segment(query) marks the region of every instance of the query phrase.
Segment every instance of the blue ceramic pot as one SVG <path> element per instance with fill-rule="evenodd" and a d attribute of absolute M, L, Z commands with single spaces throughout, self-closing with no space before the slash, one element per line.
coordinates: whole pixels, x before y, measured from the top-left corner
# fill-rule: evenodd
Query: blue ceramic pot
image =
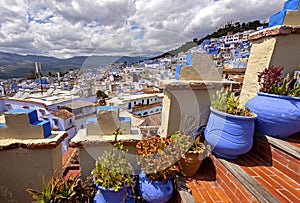
<path fill-rule="evenodd" d="M 211 113 L 204 133 L 205 139 L 212 147 L 214 153 L 222 157 L 232 159 L 236 159 L 238 155 L 246 154 L 251 149 L 253 144 L 254 124 L 257 115 L 249 117 L 233 115 L 221 112 L 214 109 L 210 106 Z"/>
<path fill-rule="evenodd" d="M 257 132 L 262 134 L 280 138 L 286 138 L 295 133 L 300 131 L 300 97 L 295 97 L 279 95 L 258 92 L 258 95 L 247 102 L 246 105 L 249 109 L 257 115 L 256 125 L 255 129 Z"/>
<path fill-rule="evenodd" d="M 168 201 L 172 196 L 173 192 L 173 188 L 172 181 L 170 177 L 168 177 L 167 181 L 163 182 L 159 181 L 155 181 L 151 182 L 146 176 L 147 175 L 143 172 L 139 175 L 138 186 L 138 190 L 140 194 L 147 202 L 156 203 L 164 203 Z"/>
<path fill-rule="evenodd" d="M 96 186 L 98 190 L 94 198 L 94 203 L 121 203 L 125 202 L 123 200 L 125 196 L 126 198 L 125 203 L 132 203 L 134 202 L 133 193 L 130 187 L 129 186 L 127 187 L 121 188 L 117 191 L 116 192 L 112 189 L 103 187 L 98 184 L 96 184 Z M 129 195 L 131 196 L 128 196 Z"/>

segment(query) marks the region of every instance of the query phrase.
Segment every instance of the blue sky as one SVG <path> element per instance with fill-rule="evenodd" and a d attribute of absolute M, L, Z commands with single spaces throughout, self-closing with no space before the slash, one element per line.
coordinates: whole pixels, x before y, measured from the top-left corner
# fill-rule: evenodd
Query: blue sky
<path fill-rule="evenodd" d="M 0 51 L 24 54 L 32 54 L 52 56 L 60 58 L 66 58 L 78 55 L 154 55 L 177 47 L 195 37 L 200 38 L 212 32 L 221 25 L 230 20 L 238 20 L 242 22 L 257 20 L 267 20 L 270 15 L 282 9 L 284 0 L 168 0 L 87 0 L 83 1 L 69 0 L 60 1 L 50 0 L 37 1 L 31 0 L 0 0 Z"/>

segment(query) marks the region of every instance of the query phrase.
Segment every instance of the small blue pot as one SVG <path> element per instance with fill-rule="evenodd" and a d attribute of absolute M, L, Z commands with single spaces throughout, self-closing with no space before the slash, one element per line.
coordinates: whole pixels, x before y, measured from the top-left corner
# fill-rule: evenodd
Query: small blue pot
<path fill-rule="evenodd" d="M 214 153 L 222 157 L 230 159 L 236 159 L 240 155 L 244 154 L 251 150 L 253 144 L 254 124 L 257 115 L 251 117 L 245 116 L 241 116 L 233 115 L 221 112 L 214 109 L 210 106 L 211 113 L 204 133 L 205 139 L 212 147 Z"/>
<path fill-rule="evenodd" d="M 116 192 L 111 188 L 107 188 L 103 187 L 98 184 L 96 184 L 96 186 L 98 190 L 94 198 L 94 203 L 121 203 L 125 202 L 123 200 L 125 196 L 126 198 L 125 203 L 132 203 L 134 202 L 133 193 L 130 187 L 129 186 L 127 187 L 121 188 L 117 191 Z M 131 196 L 128 196 L 129 195 Z"/>
<path fill-rule="evenodd" d="M 300 97 L 295 97 L 279 95 L 257 92 L 258 95 L 248 101 L 246 105 L 253 113 L 257 114 L 256 127 L 255 129 L 258 133 L 275 137 L 282 138 L 286 138 L 300 131 Z"/>
<path fill-rule="evenodd" d="M 140 194 L 147 202 L 156 203 L 164 203 L 168 201 L 172 196 L 173 192 L 173 186 L 172 181 L 170 177 L 168 177 L 167 181 L 163 182 L 159 181 L 155 181 L 151 182 L 146 176 L 147 175 L 143 172 L 139 175 L 138 186 L 138 190 Z"/>

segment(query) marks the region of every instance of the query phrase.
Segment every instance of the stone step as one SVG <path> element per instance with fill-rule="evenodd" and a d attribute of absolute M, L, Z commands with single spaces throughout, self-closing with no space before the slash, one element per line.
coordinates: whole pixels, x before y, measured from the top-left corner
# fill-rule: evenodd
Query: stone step
<path fill-rule="evenodd" d="M 286 175 L 286 171 L 281 170 L 263 160 L 253 151 L 252 151 L 234 160 L 226 160 L 218 158 L 218 159 L 227 169 L 231 173 L 244 185 L 249 192 L 254 195 L 259 202 L 300 202 L 300 183 Z"/>
<path fill-rule="evenodd" d="M 187 184 L 180 184 L 184 187 L 177 187 L 179 192 L 180 202 L 186 203 L 195 202 L 234 202 L 258 202 L 256 198 L 241 184 L 237 178 L 230 173 L 226 168 L 214 155 L 209 155 L 202 163 L 199 169 L 194 177 L 188 178 L 184 178 Z"/>
<path fill-rule="evenodd" d="M 262 185 L 253 177 L 246 172 L 250 166 L 250 164 L 244 162 L 244 160 L 241 160 L 241 157 L 239 157 L 238 160 L 230 161 L 232 160 L 226 160 L 221 158 L 217 158 L 219 162 L 223 165 L 230 174 L 235 177 L 244 188 L 255 197 L 256 200 L 260 202 L 281 202 L 276 198 Z M 245 165 L 245 168 L 243 168 L 239 165 Z"/>
<path fill-rule="evenodd" d="M 286 140 L 283 140 L 276 138 L 268 136 L 256 134 L 254 137 L 254 145 L 251 151 L 257 155 L 257 157 L 268 164 L 270 166 L 274 167 L 290 178 L 298 182 L 299 182 L 300 178 L 300 133 L 299 133 L 292 136 Z"/>
<path fill-rule="evenodd" d="M 286 175 L 285 172 L 280 170 L 263 160 L 252 151 L 244 155 L 240 156 L 235 160 L 226 160 L 222 158 L 216 157 L 212 154 L 208 158 L 204 160 L 195 177 L 189 178 L 185 178 L 186 184 L 179 188 L 179 195 L 181 202 L 262 202 L 300 202 L 300 183 Z"/>

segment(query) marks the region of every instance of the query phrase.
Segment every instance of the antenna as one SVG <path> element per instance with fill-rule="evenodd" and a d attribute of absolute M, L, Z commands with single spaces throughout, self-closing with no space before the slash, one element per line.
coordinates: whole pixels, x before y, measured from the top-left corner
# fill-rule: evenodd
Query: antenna
<path fill-rule="evenodd" d="M 41 89 L 41 93 L 43 96 L 43 88 L 42 84 L 41 71 L 41 63 L 39 62 L 35 62 L 36 70 L 36 72 L 40 81 Z"/>

